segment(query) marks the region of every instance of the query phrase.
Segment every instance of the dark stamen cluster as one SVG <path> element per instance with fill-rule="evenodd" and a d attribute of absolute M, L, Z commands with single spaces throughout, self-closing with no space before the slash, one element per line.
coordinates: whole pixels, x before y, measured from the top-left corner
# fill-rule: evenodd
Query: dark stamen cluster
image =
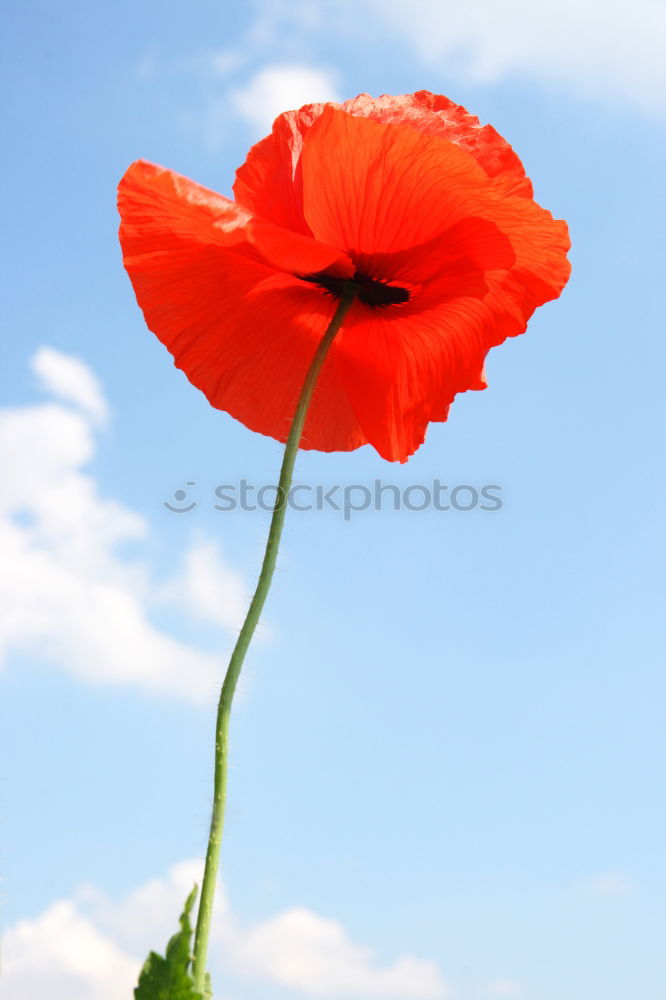
<path fill-rule="evenodd" d="M 302 280 L 318 285 L 337 298 L 341 298 L 345 287 L 351 283 L 357 286 L 357 296 L 360 301 L 367 305 L 374 307 L 380 307 L 407 302 L 411 298 L 409 290 L 398 286 L 389 285 L 382 281 L 358 272 L 350 279 L 334 276 L 322 272 L 317 274 L 305 275 L 300 276 Z"/>

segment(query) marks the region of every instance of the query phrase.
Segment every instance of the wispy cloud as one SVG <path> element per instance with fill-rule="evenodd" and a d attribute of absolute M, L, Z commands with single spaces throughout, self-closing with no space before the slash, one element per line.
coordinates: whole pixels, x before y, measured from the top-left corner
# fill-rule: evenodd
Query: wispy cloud
<path fill-rule="evenodd" d="M 157 602 L 172 604 L 187 612 L 192 619 L 206 621 L 234 632 L 241 628 L 248 603 L 246 588 L 242 577 L 229 569 L 222 557 L 219 545 L 209 539 L 196 542 L 186 553 L 182 573 L 154 592 Z"/>
<path fill-rule="evenodd" d="M 9 929 L 4 936 L 3 988 L 7 996 L 29 1000 L 115 1000 L 119 997 L 130 997 L 136 981 L 139 962 L 98 929 L 91 920 L 82 914 L 74 901 L 62 900 L 51 905 L 34 920 L 24 920 Z"/>
<path fill-rule="evenodd" d="M 521 0 L 471 0 L 463 5 L 451 0 L 348 0 L 329 0 L 324 8 L 295 1 L 289 5 L 263 0 L 257 5 L 255 21 L 240 48 L 248 53 L 253 78 L 232 85 L 232 92 L 246 95 L 240 107 L 235 97 L 229 104 L 253 114 L 263 127 L 274 112 L 299 105 L 291 96 L 287 79 L 280 108 L 265 86 L 276 66 L 302 68 L 301 82 L 306 83 L 308 72 L 336 82 L 317 57 L 318 49 L 336 33 L 343 53 L 350 43 L 348 24 L 360 21 L 372 27 L 371 58 L 376 60 L 387 40 L 406 43 L 427 72 L 429 87 L 439 74 L 444 79 L 457 78 L 482 85 L 507 79 L 530 80 L 574 97 L 660 113 L 666 110 L 666 61 L 663 57 L 663 39 L 666 35 L 666 6 L 658 0 L 635 0 L 634 4 L 548 0 L 530 5 Z M 302 65 L 297 52 L 310 52 L 309 66 Z M 261 119 L 261 104 L 267 99 L 271 109 Z M 298 92 L 298 72 L 291 77 Z"/>
<path fill-rule="evenodd" d="M 380 32 L 391 31 L 406 40 L 429 68 L 482 83 L 493 83 L 511 75 L 559 85 L 580 99 L 581 94 L 613 103 L 620 99 L 647 110 L 666 109 L 666 61 L 663 56 L 663 40 L 666 35 L 666 7 L 658 0 L 637 0 L 633 3 L 607 3 L 600 0 L 544 0 L 536 5 L 519 0 L 471 0 L 464 4 L 448 0 L 413 0 L 408 5 L 400 0 L 363 0 L 354 6 L 359 13 L 364 7 Z M 340 10 L 350 8 L 350 0 L 340 0 Z"/>
<path fill-rule="evenodd" d="M 286 911 L 244 932 L 234 932 L 229 941 L 236 964 L 247 975 L 315 996 L 352 997 L 443 998 L 449 993 L 437 967 L 433 962 L 410 956 L 403 956 L 384 969 L 378 966 L 370 949 L 354 942 L 340 923 L 323 917 L 307 909 L 298 907 Z"/>
<path fill-rule="evenodd" d="M 259 135 L 269 132 L 273 121 L 283 111 L 298 108 L 307 103 L 322 102 L 337 102 L 342 100 L 337 87 L 335 74 L 331 71 L 317 69 L 297 64 L 268 65 L 253 75 L 244 86 L 232 90 L 230 97 L 231 104 L 237 113 L 254 127 Z"/>
<path fill-rule="evenodd" d="M 0 664 L 16 652 L 35 656 L 88 682 L 135 685 L 145 690 L 204 702 L 214 697 L 224 663 L 223 655 L 242 616 L 245 594 L 242 578 L 225 563 L 215 545 L 204 539 L 184 555 L 184 571 L 171 581 L 155 580 L 148 561 L 139 557 L 127 558 L 119 554 L 121 544 L 145 540 L 150 530 L 142 517 L 114 499 L 102 496 L 95 478 L 85 468 L 95 454 L 95 423 L 109 412 L 97 377 L 81 360 L 42 347 L 31 362 L 46 388 L 72 404 L 48 403 L 0 410 L 0 458 L 5 480 L 0 505 Z M 167 594 L 187 614 L 213 622 L 221 628 L 219 656 L 191 646 L 153 623 L 150 612 Z"/>
<path fill-rule="evenodd" d="M 666 62 L 662 52 L 666 28 L 666 6 L 659 0 L 636 0 L 633 4 L 552 0 L 530 5 L 523 0 L 471 0 L 464 4 L 448 0 L 327 0 L 318 5 L 298 0 L 257 0 L 247 28 L 223 47 L 202 49 L 168 57 L 147 49 L 136 68 L 137 79 L 156 82 L 174 74 L 194 85 L 180 116 L 183 126 L 212 151 L 221 150 L 242 120 L 256 140 L 268 131 L 277 114 L 312 101 L 338 101 L 354 95 L 344 85 L 346 65 L 357 56 L 358 23 L 365 25 L 363 57 L 380 68 L 396 43 L 406 46 L 410 62 L 423 70 L 423 85 L 433 89 L 450 88 L 452 80 L 489 86 L 508 79 L 525 86 L 539 85 L 581 103 L 661 115 L 666 109 Z M 331 55 L 333 38 L 340 56 Z"/>
<path fill-rule="evenodd" d="M 231 128 L 237 128 L 239 121 L 244 123 L 252 140 L 257 140 L 270 132 L 273 121 L 283 111 L 297 109 L 306 103 L 342 100 L 337 87 L 337 73 L 332 69 L 320 66 L 316 68 L 297 61 L 265 64 L 253 72 L 240 67 L 232 52 L 208 52 L 204 60 L 199 62 L 199 74 L 203 74 L 205 96 L 199 109 L 192 109 L 192 119 L 197 125 L 208 148 L 214 151 L 220 147 Z"/>
<path fill-rule="evenodd" d="M 192 860 L 174 865 L 165 878 L 148 881 L 119 902 L 113 902 L 92 886 L 81 886 L 72 899 L 58 901 L 33 920 L 24 920 L 9 929 L 5 939 L 5 987 L 8 995 L 30 1000 L 111 1000 L 130 995 L 140 966 L 140 958 L 151 948 L 161 948 L 177 926 L 177 916 L 194 882 L 200 882 L 201 861 Z M 434 1000 L 447 996 L 446 986 L 435 963 L 406 954 L 385 967 L 376 962 L 370 949 L 354 942 L 340 922 L 323 917 L 306 908 L 293 908 L 252 926 L 242 928 L 221 891 L 214 921 L 211 953 L 227 970 L 232 968 L 239 979 L 258 980 L 269 986 L 286 987 L 305 996 L 391 998 Z"/>
<path fill-rule="evenodd" d="M 100 382 L 88 366 L 78 359 L 49 347 L 40 347 L 31 359 L 32 369 L 47 392 L 81 409 L 97 423 L 104 423 L 108 417 L 108 406 Z"/>

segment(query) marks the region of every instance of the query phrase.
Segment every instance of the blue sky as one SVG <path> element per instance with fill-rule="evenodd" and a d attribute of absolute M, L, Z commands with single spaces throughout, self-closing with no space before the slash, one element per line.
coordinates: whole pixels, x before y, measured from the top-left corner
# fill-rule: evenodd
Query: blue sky
<path fill-rule="evenodd" d="M 405 467 L 386 464 L 369 447 L 350 454 L 299 456 L 296 477 L 305 484 L 499 484 L 502 510 L 436 511 L 289 512 L 278 573 L 235 705 L 223 882 L 211 958 L 217 999 L 228 1000 L 383 997 L 464 1000 L 656 1000 L 664 991 L 664 754 L 662 478 L 658 448 L 663 384 L 663 302 L 664 10 L 648 0 L 625 6 L 505 3 L 413 2 L 197 4 L 28 3 L 3 9 L 4 219 L 8 240 L 2 276 L 5 336 L 0 419 L 1 505 L 0 646 L 3 667 L 4 969 L 6 1000 L 112 1000 L 128 995 L 141 958 L 169 937 L 206 845 L 216 690 L 259 566 L 268 518 L 262 511 L 215 511 L 214 488 L 222 483 L 275 481 L 281 448 L 209 407 L 146 329 L 119 259 L 114 187 L 128 164 L 139 157 L 162 163 L 228 195 L 235 169 L 278 112 L 312 100 L 429 89 L 457 100 L 509 138 L 534 181 L 537 200 L 571 225 L 573 275 L 561 299 L 539 310 L 527 333 L 490 354 L 488 391 L 465 394 Z M 197 507 L 179 515 L 164 508 L 184 487 Z"/>

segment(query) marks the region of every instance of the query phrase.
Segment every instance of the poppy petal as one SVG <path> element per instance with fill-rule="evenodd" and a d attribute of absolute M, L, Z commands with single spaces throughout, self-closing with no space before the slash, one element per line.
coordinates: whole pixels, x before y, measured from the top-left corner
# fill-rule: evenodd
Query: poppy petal
<path fill-rule="evenodd" d="M 253 146 L 242 166 L 237 169 L 233 190 L 236 201 L 263 218 L 290 230 L 308 235 L 312 235 L 303 213 L 300 161 L 304 136 L 324 110 L 325 104 L 304 105 L 299 111 L 284 112 L 275 120 L 271 134 Z"/>
<path fill-rule="evenodd" d="M 386 459 L 404 461 L 422 443 L 428 422 L 445 420 L 456 393 L 485 387 L 483 364 L 489 348 L 523 331 L 535 307 L 559 295 L 569 275 L 567 227 L 531 200 L 531 183 L 506 140 L 448 99 L 422 91 L 417 94 L 373 99 L 364 94 L 342 105 L 310 105 L 278 117 L 269 136 L 254 146 L 236 176 L 235 203 L 167 170 L 139 162 L 131 167 L 120 186 L 121 233 L 126 265 L 148 323 L 173 354 L 176 363 L 212 402 L 254 429 L 285 441 L 308 364 L 333 314 L 343 278 L 357 277 L 361 289 L 327 358 L 308 413 L 302 446 L 322 450 L 348 450 L 370 442 Z"/>
<path fill-rule="evenodd" d="M 311 285 L 278 271 L 259 256 L 255 246 L 248 242 L 248 215 L 242 208 L 166 170 L 143 163 L 130 168 L 119 188 L 120 234 L 125 264 L 148 326 L 169 349 L 176 364 L 213 405 L 230 413 L 252 429 L 285 441 L 305 376 L 318 344 L 335 310 L 335 302 Z M 330 354 L 319 380 L 305 426 L 302 447 L 327 451 L 353 449 L 367 443 L 337 375 L 335 357 Z"/>
<path fill-rule="evenodd" d="M 529 200 L 519 197 L 502 201 L 504 213 L 500 220 L 517 254 L 510 270 L 467 270 L 463 258 L 421 283 L 410 302 L 383 310 L 360 307 L 348 316 L 339 347 L 339 366 L 346 392 L 368 439 L 385 459 L 405 461 L 422 443 L 428 422 L 446 420 L 449 406 L 458 392 L 486 388 L 483 365 L 489 349 L 524 331 L 528 320 L 537 306 L 557 297 L 569 276 L 570 266 L 565 255 L 569 245 L 567 227 Z M 407 253 L 390 260 L 386 277 L 401 282 L 395 266 L 405 272 Z"/>
<path fill-rule="evenodd" d="M 393 315 L 387 310 L 370 310 L 360 304 L 350 311 L 339 343 L 338 362 L 342 382 L 365 435 L 381 456 L 388 460 L 404 462 L 423 442 L 428 422 L 446 420 L 449 406 L 458 392 L 486 387 L 482 372 L 486 351 L 484 332 L 486 324 L 493 323 L 492 312 L 480 298 L 460 298 L 444 304 L 439 303 L 418 311 L 399 306 Z"/>
<path fill-rule="evenodd" d="M 121 229 L 124 253 L 132 256 L 135 237 L 143 254 L 147 252 L 149 241 L 154 253 L 166 252 L 175 243 L 184 238 L 191 242 L 203 245 L 231 248 L 246 256 L 267 262 L 278 269 L 293 273 L 330 269 L 332 273 L 348 277 L 353 271 L 352 263 L 340 250 L 297 233 L 292 233 L 255 216 L 234 202 L 172 171 L 145 161 L 137 161 L 128 168 L 119 185 L 118 204 L 124 223 Z M 133 218 L 129 223 L 129 206 Z"/>
<path fill-rule="evenodd" d="M 340 367 L 347 392 L 366 436 L 384 457 L 403 460 L 421 443 L 428 420 L 443 419 L 456 393 L 486 385 L 481 374 L 487 349 L 523 331 L 534 307 L 558 296 L 570 272 L 566 254 L 569 244 L 566 227 L 530 199 L 508 194 L 503 177 L 492 182 L 469 155 L 449 142 L 399 126 L 386 126 L 327 108 L 306 136 L 302 155 L 304 208 L 312 230 L 321 239 L 345 247 L 361 271 L 411 289 L 411 302 L 384 310 L 356 310 L 347 317 L 340 348 Z M 335 148 L 334 160 L 325 154 Z"/>
<path fill-rule="evenodd" d="M 483 170 L 471 156 L 454 144 L 403 126 L 385 125 L 327 107 L 306 135 L 302 155 L 304 214 L 316 239 L 347 249 L 350 254 L 392 252 L 418 246 L 466 219 L 477 217 L 490 183 Z"/>
<path fill-rule="evenodd" d="M 245 162 L 236 172 L 234 195 L 238 203 L 266 219 L 297 232 L 312 235 L 303 213 L 301 166 L 300 160 L 305 136 L 327 107 L 338 108 L 356 117 L 371 119 L 380 123 L 407 126 L 421 133 L 446 139 L 461 147 L 477 161 L 488 177 L 505 179 L 508 192 L 532 197 L 532 185 L 519 158 L 507 141 L 490 125 L 482 126 L 477 118 L 446 97 L 423 90 L 412 94 L 396 96 L 386 95 L 376 98 L 363 94 L 340 105 L 315 103 L 279 115 L 274 122 L 271 134 L 253 146 Z"/>
<path fill-rule="evenodd" d="M 459 392 L 486 388 L 484 362 L 489 349 L 524 331 L 527 313 L 534 310 L 536 297 L 542 302 L 556 297 L 559 290 L 529 274 L 529 281 L 511 272 L 491 271 L 475 275 L 480 287 L 473 287 L 474 275 L 459 275 L 425 283 L 412 301 L 389 309 L 370 309 L 359 304 L 348 316 L 338 346 L 338 365 L 345 390 L 368 440 L 385 459 L 404 462 L 421 445 L 429 422 L 447 420 L 449 406 Z"/>
<path fill-rule="evenodd" d="M 530 198 L 508 193 L 503 177 L 491 181 L 473 158 L 451 142 L 401 126 L 384 125 L 328 107 L 306 136 L 302 157 L 304 209 L 312 230 L 319 240 L 346 248 L 358 266 L 398 283 L 402 279 L 413 284 L 438 276 L 447 280 L 453 262 L 463 260 L 482 271 L 505 270 L 514 276 L 504 284 L 516 298 L 525 299 L 521 314 L 527 319 L 537 306 L 559 295 L 571 271 L 565 255 L 570 245 L 566 223 L 556 220 Z"/>
<path fill-rule="evenodd" d="M 532 197 L 532 184 L 525 174 L 523 164 L 508 142 L 490 125 L 481 126 L 478 118 L 446 97 L 423 90 L 416 93 L 398 96 L 384 95 L 378 98 L 363 94 L 344 103 L 342 109 L 354 115 L 368 118 L 386 124 L 406 125 L 424 134 L 438 136 L 459 145 L 477 161 L 489 178 L 501 177 L 511 181 L 512 193 Z"/>

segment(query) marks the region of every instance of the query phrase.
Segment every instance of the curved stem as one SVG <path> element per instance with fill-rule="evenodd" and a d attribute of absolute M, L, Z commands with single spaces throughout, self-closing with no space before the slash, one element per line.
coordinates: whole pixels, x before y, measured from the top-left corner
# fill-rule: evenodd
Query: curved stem
<path fill-rule="evenodd" d="M 233 697 L 244 659 L 267 597 L 274 571 L 296 456 L 313 390 L 329 349 L 356 295 L 357 286 L 350 280 L 345 285 L 337 310 L 315 353 L 303 385 L 285 448 L 264 558 L 257 586 L 230 660 L 219 699 L 216 729 L 213 810 L 195 936 L 193 960 L 193 977 L 195 990 L 204 995 L 208 944 L 219 861 L 226 796 L 229 719 Z"/>

